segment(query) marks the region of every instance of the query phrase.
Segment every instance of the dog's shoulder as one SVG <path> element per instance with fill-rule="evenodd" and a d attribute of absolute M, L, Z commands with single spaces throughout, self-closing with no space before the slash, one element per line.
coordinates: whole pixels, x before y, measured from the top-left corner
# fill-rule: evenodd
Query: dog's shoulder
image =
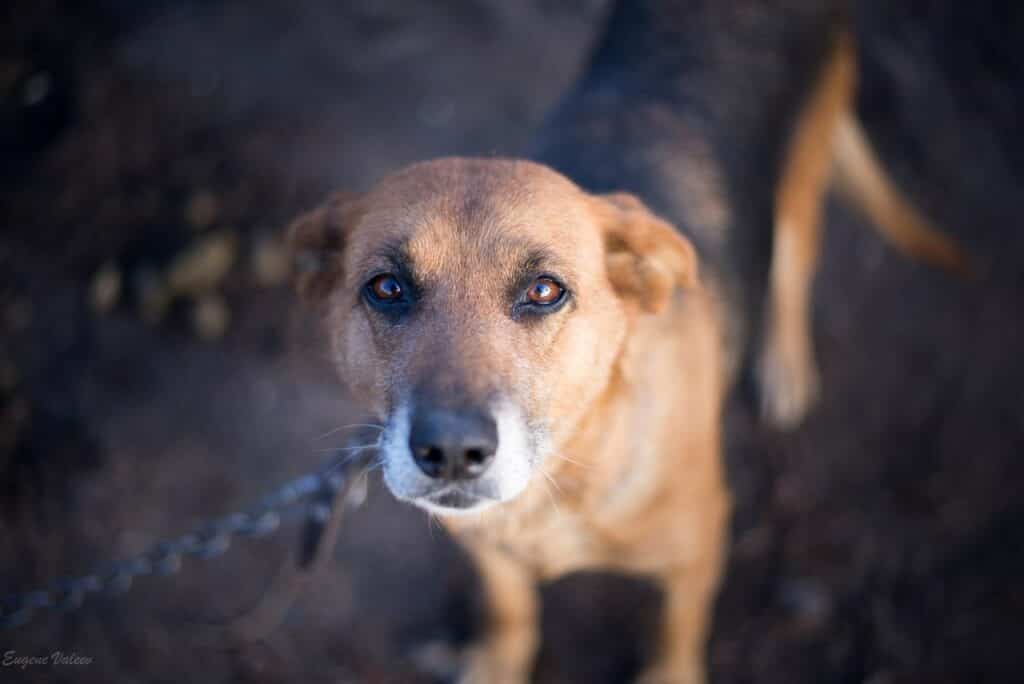
<path fill-rule="evenodd" d="M 562 172 L 590 191 L 625 190 L 636 194 L 692 241 L 700 255 L 702 271 L 719 291 L 734 325 L 727 326 L 728 344 L 741 346 L 760 309 L 770 263 L 773 198 L 787 139 L 806 96 L 842 25 L 842 3 L 805 0 L 677 3 L 658 0 L 616 3 L 582 78 L 557 106 L 535 139 L 532 157 Z"/>

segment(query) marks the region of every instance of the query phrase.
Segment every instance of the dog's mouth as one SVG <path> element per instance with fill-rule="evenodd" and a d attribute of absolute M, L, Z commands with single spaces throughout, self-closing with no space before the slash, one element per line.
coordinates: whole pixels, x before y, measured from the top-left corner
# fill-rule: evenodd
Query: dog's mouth
<path fill-rule="evenodd" d="M 456 485 L 451 485 L 438 490 L 413 499 L 413 503 L 431 512 L 446 515 L 455 515 L 479 512 L 499 502 L 497 498 L 478 492 L 470 491 L 463 487 Z"/>

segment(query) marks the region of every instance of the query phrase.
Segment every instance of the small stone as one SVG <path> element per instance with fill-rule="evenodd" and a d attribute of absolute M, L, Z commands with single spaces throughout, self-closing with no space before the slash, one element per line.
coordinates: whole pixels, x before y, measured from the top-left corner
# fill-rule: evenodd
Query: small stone
<path fill-rule="evenodd" d="M 90 299 L 93 310 L 100 314 L 107 314 L 115 308 L 120 298 L 122 286 L 122 279 L 120 271 L 115 264 L 108 262 L 97 271 L 93 278 L 90 293 Z"/>
<path fill-rule="evenodd" d="M 208 190 L 201 190 L 192 194 L 187 203 L 184 212 L 185 219 L 195 230 L 202 230 L 213 224 L 218 218 L 220 206 L 217 196 Z"/>
<path fill-rule="evenodd" d="M 779 593 L 779 598 L 783 608 L 791 615 L 802 628 L 808 631 L 815 631 L 823 627 L 828 621 L 832 612 L 832 598 L 828 588 L 824 583 L 814 578 L 790 578 L 782 582 Z"/>
<path fill-rule="evenodd" d="M 422 673 L 430 675 L 439 679 L 451 679 L 456 676 L 462 663 L 459 652 L 453 645 L 442 640 L 433 640 L 420 645 L 412 650 L 411 660 L 415 668 Z"/>
<path fill-rule="evenodd" d="M 177 257 L 168 270 L 167 282 L 171 291 L 177 295 L 185 294 L 198 295 L 213 289 L 223 280 L 235 262 L 238 246 L 238 240 L 232 233 L 220 232 L 198 242 Z"/>
<path fill-rule="evenodd" d="M 251 268 L 256 281 L 262 286 L 269 287 L 279 285 L 286 281 L 289 273 L 290 263 L 287 250 L 279 240 L 270 238 L 259 241 L 252 252 Z"/>
<path fill-rule="evenodd" d="M 40 72 L 29 77 L 25 83 L 23 91 L 23 104 L 27 107 L 32 107 L 42 102 L 49 95 L 51 88 L 51 79 L 50 75 L 44 72 Z"/>
<path fill-rule="evenodd" d="M 196 302 L 193 311 L 193 328 L 198 337 L 205 340 L 215 340 L 221 338 L 226 332 L 230 323 L 230 311 L 223 297 L 214 293 L 209 293 L 199 298 Z"/>

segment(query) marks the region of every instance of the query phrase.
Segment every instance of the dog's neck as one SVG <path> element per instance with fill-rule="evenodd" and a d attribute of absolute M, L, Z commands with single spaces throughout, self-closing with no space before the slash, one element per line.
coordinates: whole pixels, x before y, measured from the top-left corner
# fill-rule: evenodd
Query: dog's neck
<path fill-rule="evenodd" d="M 679 292 L 671 306 L 660 314 L 635 316 L 619 357 L 613 377 L 600 402 L 596 404 L 563 451 L 575 462 L 615 463 L 615 468 L 600 467 L 607 480 L 586 486 L 583 503 L 608 521 L 644 507 L 666 479 L 661 475 L 679 459 L 663 457 L 665 451 L 686 450 L 716 432 L 722 397 L 718 321 L 712 298 L 703 290 Z M 571 462 L 561 462 L 560 466 L 566 475 L 581 470 Z M 672 377 L 666 377 L 666 369 L 671 369 Z M 628 491 L 629 500 L 620 495 Z"/>

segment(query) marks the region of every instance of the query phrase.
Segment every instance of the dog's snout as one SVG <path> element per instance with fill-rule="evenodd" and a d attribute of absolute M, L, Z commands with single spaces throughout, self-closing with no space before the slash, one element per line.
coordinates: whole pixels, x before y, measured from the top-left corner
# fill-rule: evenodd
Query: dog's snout
<path fill-rule="evenodd" d="M 498 448 L 497 426 L 494 418 L 487 413 L 476 411 L 461 411 L 446 409 L 417 410 L 410 431 L 409 445 L 417 465 L 428 477 L 451 480 L 463 480 L 476 478 L 486 472 Z"/>

